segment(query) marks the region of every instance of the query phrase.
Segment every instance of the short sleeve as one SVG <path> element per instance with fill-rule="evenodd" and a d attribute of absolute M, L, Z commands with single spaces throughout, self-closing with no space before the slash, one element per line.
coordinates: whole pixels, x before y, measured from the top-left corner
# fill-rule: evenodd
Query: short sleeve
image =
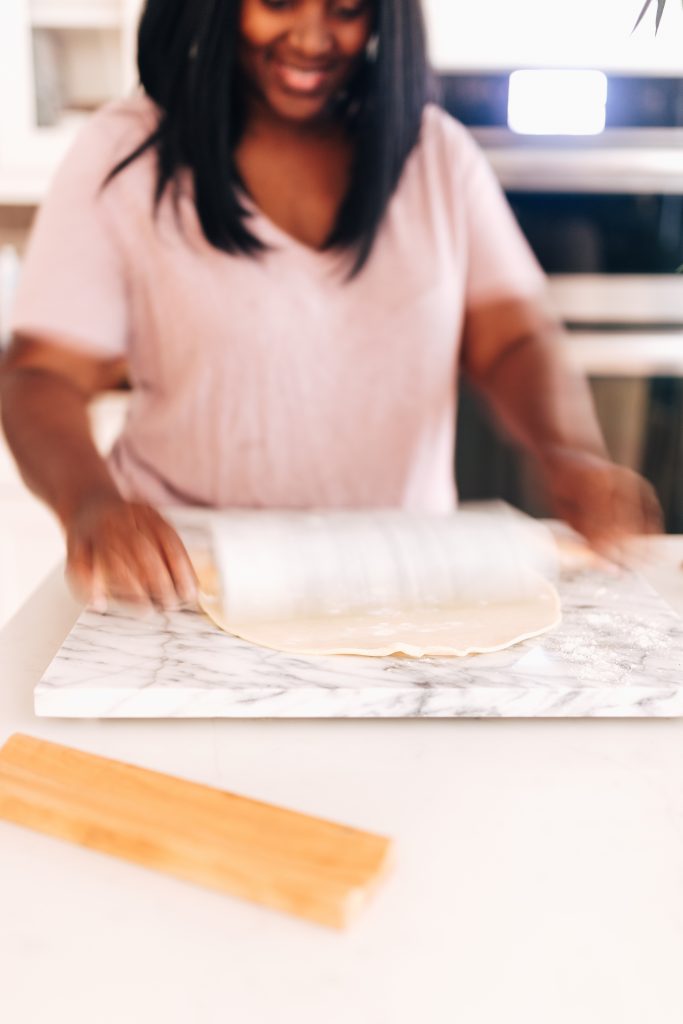
<path fill-rule="evenodd" d="M 115 235 L 107 188 L 101 187 L 109 171 L 127 150 L 122 149 L 121 119 L 105 109 L 94 116 L 83 129 L 57 172 L 47 196 L 37 215 L 21 271 L 11 322 L 12 331 L 51 337 L 85 352 L 107 359 L 126 355 L 128 336 L 128 307 L 125 266 Z"/>
<path fill-rule="evenodd" d="M 468 258 L 466 278 L 466 305 L 470 307 L 500 300 L 536 297 L 546 290 L 546 277 L 515 218 L 501 187 L 482 151 L 466 130 L 459 125 L 461 134 L 462 185 L 468 242 L 467 246 Z"/>

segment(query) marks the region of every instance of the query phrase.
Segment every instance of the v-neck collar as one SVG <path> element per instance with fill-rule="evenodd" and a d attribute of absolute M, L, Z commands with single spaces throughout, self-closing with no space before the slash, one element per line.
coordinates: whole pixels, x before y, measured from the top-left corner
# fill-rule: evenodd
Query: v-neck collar
<path fill-rule="evenodd" d="M 242 185 L 235 184 L 236 193 L 240 203 L 248 214 L 249 222 L 255 229 L 255 234 L 269 249 L 282 252 L 292 252 L 320 271 L 331 275 L 336 269 L 344 276 L 344 261 L 347 254 L 337 249 L 316 249 L 299 240 L 275 223 L 258 205 Z M 192 203 L 196 215 L 196 206 L 194 182 L 190 170 L 181 175 L 180 184 L 180 193 Z"/>
<path fill-rule="evenodd" d="M 277 249 L 282 249 L 295 251 L 310 261 L 327 266 L 334 263 L 340 263 L 344 257 L 337 249 L 317 249 L 298 239 L 275 223 L 258 205 L 244 188 L 238 186 L 237 190 L 240 202 L 246 210 L 252 223 L 258 227 L 258 235 L 261 240 Z"/>

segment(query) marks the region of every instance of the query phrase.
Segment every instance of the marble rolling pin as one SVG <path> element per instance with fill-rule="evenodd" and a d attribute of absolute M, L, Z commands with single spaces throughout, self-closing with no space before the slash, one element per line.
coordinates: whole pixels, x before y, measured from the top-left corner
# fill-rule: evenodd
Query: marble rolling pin
<path fill-rule="evenodd" d="M 59 838 L 332 927 L 345 927 L 363 906 L 375 884 L 387 868 L 392 847 L 389 839 L 226 792 L 17 733 L 0 750 L 0 818 Z"/>
<path fill-rule="evenodd" d="M 365 612 L 378 606 L 405 607 L 491 600 L 504 601 L 528 594 L 537 575 L 555 575 L 555 554 L 553 539 L 543 525 L 502 504 L 492 503 L 487 509 L 465 509 L 446 515 L 413 514 L 400 510 L 292 512 L 265 510 L 221 513 L 213 523 L 213 550 L 232 616 L 242 621 L 306 618 L 312 615 Z"/>
<path fill-rule="evenodd" d="M 474 654 L 497 650 L 555 627 L 560 619 L 560 600 L 549 579 L 555 572 L 556 554 L 553 539 L 543 526 L 504 507 L 485 510 L 463 510 L 447 515 L 419 515 L 400 510 L 294 511 L 261 510 L 224 512 L 213 521 L 213 552 L 218 578 L 211 587 L 202 582 L 202 607 L 218 627 L 256 645 L 292 654 L 312 655 L 347 654 L 381 657 L 399 653 L 413 657 Z"/>

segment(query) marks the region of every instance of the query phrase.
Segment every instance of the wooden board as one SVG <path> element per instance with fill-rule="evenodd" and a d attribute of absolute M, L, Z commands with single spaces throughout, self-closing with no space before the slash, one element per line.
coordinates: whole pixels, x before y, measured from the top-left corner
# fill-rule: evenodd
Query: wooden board
<path fill-rule="evenodd" d="M 219 790 L 17 733 L 0 750 L 0 818 L 191 881 L 282 910 L 331 927 L 345 927 L 365 902 L 372 888 L 388 865 L 392 842 L 385 838 Z"/>

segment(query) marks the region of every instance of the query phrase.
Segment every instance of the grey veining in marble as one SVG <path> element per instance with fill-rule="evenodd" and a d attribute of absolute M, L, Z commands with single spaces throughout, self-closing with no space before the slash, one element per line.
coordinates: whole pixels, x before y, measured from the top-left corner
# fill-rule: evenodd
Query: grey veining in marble
<path fill-rule="evenodd" d="M 123 614 L 83 613 L 35 690 L 35 711 L 42 716 L 73 717 L 578 717 L 676 716 L 683 714 L 683 622 L 643 579 L 629 572 L 618 575 L 590 570 L 567 575 L 560 581 L 564 621 L 554 632 L 499 653 L 465 658 L 429 658 L 295 657 L 264 649 L 221 633 L 200 615 L 184 611 L 140 620 Z"/>

